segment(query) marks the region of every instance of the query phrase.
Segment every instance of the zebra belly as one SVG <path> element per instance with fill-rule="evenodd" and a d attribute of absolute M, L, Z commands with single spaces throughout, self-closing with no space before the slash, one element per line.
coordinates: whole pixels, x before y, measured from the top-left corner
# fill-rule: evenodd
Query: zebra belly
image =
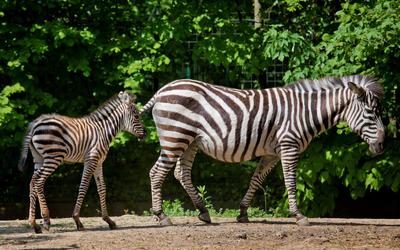
<path fill-rule="evenodd" d="M 207 138 L 202 136 L 198 136 L 195 141 L 202 152 L 215 159 L 224 162 L 237 163 L 254 159 L 254 158 L 268 154 L 274 154 L 267 149 L 257 150 L 259 151 L 254 150 L 250 152 L 245 150 L 243 152 L 240 148 L 240 145 L 236 145 L 234 142 L 230 142 L 226 140 L 221 143 L 215 143 Z"/>
<path fill-rule="evenodd" d="M 175 155 L 180 155 L 188 148 L 191 143 L 195 143 L 202 152 L 215 159 L 223 162 L 236 163 L 249 160 L 268 154 L 276 154 L 272 147 L 277 143 L 270 142 L 265 145 L 257 144 L 250 147 L 250 141 L 255 139 L 250 139 L 247 146 L 228 134 L 225 138 L 210 135 L 200 129 L 191 127 L 180 121 L 158 116 L 157 115 L 153 115 L 156 125 L 160 141 L 160 144 L 166 154 Z M 264 140 L 260 140 L 261 143 Z"/>

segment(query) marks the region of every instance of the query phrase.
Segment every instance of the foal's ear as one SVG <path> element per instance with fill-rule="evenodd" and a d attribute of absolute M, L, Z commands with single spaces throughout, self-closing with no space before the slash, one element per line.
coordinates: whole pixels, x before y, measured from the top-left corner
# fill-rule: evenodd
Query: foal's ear
<path fill-rule="evenodd" d="M 129 94 L 131 99 L 131 102 L 136 102 L 137 98 L 138 97 L 134 94 Z"/>
<path fill-rule="evenodd" d="M 352 82 L 348 82 L 348 85 L 352 92 L 358 95 L 359 97 L 365 94 L 365 89 L 360 86 L 359 86 Z"/>
<path fill-rule="evenodd" d="M 129 93 L 126 91 L 120 91 L 118 95 L 119 98 L 124 102 L 128 104 L 134 103 L 135 102 L 137 98 L 136 95 Z"/>
<path fill-rule="evenodd" d="M 128 93 L 125 91 L 120 91 L 118 95 L 118 96 L 121 100 L 122 101 L 128 104 L 133 101 L 129 100 L 131 99 L 129 93 Z"/>

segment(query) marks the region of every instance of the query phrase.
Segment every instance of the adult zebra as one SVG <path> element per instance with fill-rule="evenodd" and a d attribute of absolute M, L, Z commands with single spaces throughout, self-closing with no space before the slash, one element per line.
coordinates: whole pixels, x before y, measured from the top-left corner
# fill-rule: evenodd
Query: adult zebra
<path fill-rule="evenodd" d="M 53 114 L 42 115 L 29 124 L 28 131 L 25 137 L 20 160 L 17 167 L 23 172 L 27 167 L 27 156 L 30 148 L 35 165 L 34 171 L 30 184 L 30 197 L 29 222 L 36 233 L 41 233 L 41 227 L 37 225 L 35 220 L 36 198 L 38 198 L 44 227 L 47 231 L 50 226 L 49 212 L 44 194 L 44 185 L 46 180 L 58 167 L 63 162 L 76 163 L 74 162 L 84 163 L 84 169 L 74 210 L 72 215 L 78 230 L 85 230 L 80 220 L 80 210 L 92 176 L 94 175 L 100 199 L 102 217 L 109 225 L 109 229 L 114 229 L 117 225 L 109 218 L 106 205 L 106 187 L 103 177 L 102 164 L 105 159 L 109 149 L 109 144 L 120 130 L 126 131 L 143 139 L 146 133 L 139 119 L 138 112 L 135 106 L 135 96 L 126 92 L 121 91 L 89 115 L 79 118 L 74 118 Z"/>
<path fill-rule="evenodd" d="M 171 224 L 170 220 L 162 211 L 161 187 L 167 173 L 176 165 L 174 174 L 191 198 L 196 208 L 200 210 L 199 220 L 210 222 L 209 214 L 191 181 L 191 167 L 198 149 L 218 160 L 226 162 L 239 162 L 261 157 L 259 164 L 252 177 L 248 190 L 240 204 L 240 214 L 237 219 L 240 222 L 248 222 L 247 209 L 255 192 L 280 158 L 282 164 L 286 189 L 287 187 L 290 212 L 296 217 L 298 224 L 307 225 L 308 221 L 297 208 L 295 195 L 296 189 L 296 172 L 299 155 L 316 135 L 343 120 L 368 143 L 373 154 L 383 152 L 384 129 L 379 112 L 379 101 L 384 94 L 383 89 L 373 77 L 355 75 L 344 77 L 331 77 L 318 80 L 301 80 L 284 87 L 259 90 L 241 90 L 212 85 L 203 82 L 191 80 L 179 80 L 169 83 L 159 90 L 139 112 L 140 114 L 153 107 L 152 113 L 159 137 L 161 148 L 160 156 L 150 171 L 153 211 L 162 224 Z"/>

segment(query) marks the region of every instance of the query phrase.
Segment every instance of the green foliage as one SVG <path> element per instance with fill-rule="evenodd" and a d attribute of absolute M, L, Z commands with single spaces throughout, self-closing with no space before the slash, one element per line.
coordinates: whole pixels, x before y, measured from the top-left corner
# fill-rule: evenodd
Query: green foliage
<path fill-rule="evenodd" d="M 1 126 L 8 123 L 10 118 L 15 111 L 14 109 L 15 107 L 15 103 L 10 102 L 10 97 L 11 95 L 16 93 L 23 92 L 25 89 L 18 83 L 15 84 L 11 86 L 5 86 L 3 90 L 0 93 L 0 126 Z"/>
<path fill-rule="evenodd" d="M 197 187 L 199 194 L 199 195 L 202 199 L 205 204 L 205 206 L 208 210 L 209 209 L 213 207 L 211 200 L 211 196 L 208 196 L 205 186 L 204 184 L 203 186 L 199 186 Z"/>
<path fill-rule="evenodd" d="M 165 200 L 163 202 L 163 211 L 167 214 L 173 216 L 195 216 L 197 212 L 193 211 L 187 210 L 182 207 L 183 203 L 178 199 L 173 200 L 175 201 Z"/>
<path fill-rule="evenodd" d="M 184 208 L 184 203 L 178 199 L 172 200 L 174 201 L 166 200 L 163 201 L 163 211 L 170 216 L 197 216 L 199 211 L 194 211 Z M 240 213 L 239 209 L 224 209 L 220 208 L 219 210 L 215 209 L 211 203 L 209 203 L 208 209 L 210 216 L 215 217 L 237 217 Z M 271 214 L 269 214 L 259 208 L 255 207 L 249 207 L 248 212 L 249 217 L 271 217 Z M 143 215 L 147 216 L 151 216 L 151 211 L 144 211 Z"/>

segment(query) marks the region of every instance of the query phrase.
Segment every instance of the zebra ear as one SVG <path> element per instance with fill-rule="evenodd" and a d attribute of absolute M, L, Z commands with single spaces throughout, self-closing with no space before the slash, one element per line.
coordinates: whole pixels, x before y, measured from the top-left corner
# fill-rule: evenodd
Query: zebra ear
<path fill-rule="evenodd" d="M 130 94 L 131 100 L 133 103 L 136 102 L 137 98 L 137 96 L 133 94 Z"/>
<path fill-rule="evenodd" d="M 359 86 L 352 82 L 348 82 L 348 85 L 350 89 L 351 89 L 353 93 L 357 94 L 359 97 L 365 94 L 365 89 L 364 89 L 360 86 Z"/>
<path fill-rule="evenodd" d="M 130 97 L 128 93 L 124 91 L 121 91 L 118 95 L 118 96 L 121 100 L 122 101 L 128 104 L 130 103 Z"/>

